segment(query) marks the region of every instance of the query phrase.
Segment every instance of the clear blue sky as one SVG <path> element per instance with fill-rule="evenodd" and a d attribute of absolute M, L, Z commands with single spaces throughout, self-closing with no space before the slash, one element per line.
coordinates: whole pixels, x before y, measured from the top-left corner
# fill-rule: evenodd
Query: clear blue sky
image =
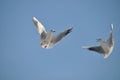
<path fill-rule="evenodd" d="M 120 0 L 0 0 L 0 80 L 120 80 L 120 35 L 120 21 Z M 41 48 L 40 43 L 39 45 L 40 38 L 36 28 L 32 21 L 33 16 L 37 17 L 40 22 L 45 26 L 48 32 L 51 28 L 56 30 L 55 35 L 71 26 L 74 27 L 73 31 L 67 36 L 58 44 L 54 48 L 50 49 L 45 49 Z M 109 27 L 112 22 L 114 25 L 114 30 L 113 34 L 115 39 L 115 46 L 113 51 L 111 55 L 107 59 L 103 59 L 103 57 L 97 53 L 82 49 L 81 46 L 92 45 L 100 45 L 96 41 L 97 38 L 101 38 L 105 41 L 109 36 Z"/>

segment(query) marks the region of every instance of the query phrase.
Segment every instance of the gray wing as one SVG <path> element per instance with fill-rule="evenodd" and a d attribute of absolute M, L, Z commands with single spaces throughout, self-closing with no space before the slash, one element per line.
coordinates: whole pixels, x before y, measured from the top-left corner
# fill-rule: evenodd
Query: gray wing
<path fill-rule="evenodd" d="M 113 24 L 111 24 L 110 31 L 110 36 L 108 40 L 107 41 L 107 42 L 109 46 L 109 47 L 113 46 L 114 42 L 113 35 L 112 36 L 113 28 Z"/>
<path fill-rule="evenodd" d="M 90 47 L 86 49 L 93 51 L 100 53 L 105 53 L 105 52 L 101 46 L 96 46 L 94 47 Z"/>
<path fill-rule="evenodd" d="M 56 43 L 61 40 L 61 39 L 67 35 L 72 31 L 73 27 L 70 27 L 70 28 L 62 32 L 58 35 L 55 37 L 54 42 L 55 43 Z"/>
<path fill-rule="evenodd" d="M 41 39 L 44 39 L 45 38 L 47 33 L 44 27 L 37 19 L 38 18 L 33 17 L 33 21 L 36 26 L 41 37 Z"/>

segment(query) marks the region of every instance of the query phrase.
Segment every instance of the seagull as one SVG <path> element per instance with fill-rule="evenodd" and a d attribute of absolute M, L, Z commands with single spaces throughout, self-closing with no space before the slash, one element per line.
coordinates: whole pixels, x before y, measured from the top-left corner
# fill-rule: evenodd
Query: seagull
<path fill-rule="evenodd" d="M 107 58 L 108 58 L 108 56 L 112 53 L 114 45 L 114 39 L 112 34 L 113 30 L 113 24 L 111 24 L 110 29 L 110 35 L 107 41 L 103 41 L 100 37 L 100 39 L 96 39 L 98 40 L 96 41 L 100 43 L 100 46 L 96 46 L 88 47 L 86 46 L 81 48 L 85 48 L 91 51 L 94 51 L 99 53 L 103 55 L 104 59 Z"/>
<path fill-rule="evenodd" d="M 40 35 L 40 40 L 41 38 L 40 43 L 42 47 L 43 48 L 48 49 L 49 48 L 53 48 L 53 46 L 57 43 L 63 38 L 67 35 L 72 31 L 73 27 L 70 27 L 64 31 L 60 33 L 56 36 L 54 34 L 55 30 L 53 29 L 49 31 L 51 32 L 47 32 L 45 28 L 37 19 L 38 18 L 33 17 L 33 21 L 35 25 L 36 26 L 38 31 Z"/>

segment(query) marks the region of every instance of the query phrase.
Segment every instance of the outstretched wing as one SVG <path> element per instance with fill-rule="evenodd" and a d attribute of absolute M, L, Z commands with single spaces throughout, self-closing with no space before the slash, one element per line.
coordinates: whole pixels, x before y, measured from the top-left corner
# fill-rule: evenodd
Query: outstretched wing
<path fill-rule="evenodd" d="M 41 37 L 42 38 L 44 38 L 45 37 L 47 32 L 46 31 L 44 27 L 37 19 L 38 18 L 33 17 L 33 21 L 36 26 Z"/>
<path fill-rule="evenodd" d="M 54 43 L 57 43 L 59 41 L 68 34 L 72 31 L 73 27 L 71 27 L 66 30 L 57 35 L 54 40 Z"/>
<path fill-rule="evenodd" d="M 101 46 L 96 46 L 92 47 L 83 47 L 81 48 L 85 48 L 91 51 L 94 51 L 100 53 L 105 53 L 105 52 Z"/>
<path fill-rule="evenodd" d="M 113 31 L 113 24 L 111 24 L 110 31 L 110 36 L 108 40 L 107 41 L 107 42 L 109 46 L 110 47 L 114 45 L 114 41 L 112 33 Z"/>

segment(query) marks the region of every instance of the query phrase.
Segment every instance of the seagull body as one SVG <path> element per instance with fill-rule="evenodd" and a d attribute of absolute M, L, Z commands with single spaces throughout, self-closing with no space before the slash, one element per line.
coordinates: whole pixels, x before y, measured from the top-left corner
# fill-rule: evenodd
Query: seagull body
<path fill-rule="evenodd" d="M 85 48 L 89 50 L 97 52 L 103 55 L 104 58 L 107 58 L 112 52 L 114 45 L 114 41 L 112 33 L 113 31 L 113 24 L 111 24 L 110 31 L 110 36 L 108 40 L 106 41 L 101 40 L 103 39 L 97 39 L 97 42 L 101 43 L 100 44 L 100 46 L 95 46 L 89 47 L 85 46 L 87 47 L 83 47 L 81 48 Z"/>
<path fill-rule="evenodd" d="M 47 48 L 45 49 L 50 48 L 51 48 L 57 43 L 64 37 L 72 31 L 73 27 L 71 27 L 64 31 L 60 33 L 56 36 L 54 34 L 55 30 L 51 30 L 50 32 L 46 32 L 45 27 L 36 19 L 38 18 L 33 17 L 33 21 L 37 28 L 40 35 L 41 40 L 40 43 L 42 47 L 43 48 Z"/>

